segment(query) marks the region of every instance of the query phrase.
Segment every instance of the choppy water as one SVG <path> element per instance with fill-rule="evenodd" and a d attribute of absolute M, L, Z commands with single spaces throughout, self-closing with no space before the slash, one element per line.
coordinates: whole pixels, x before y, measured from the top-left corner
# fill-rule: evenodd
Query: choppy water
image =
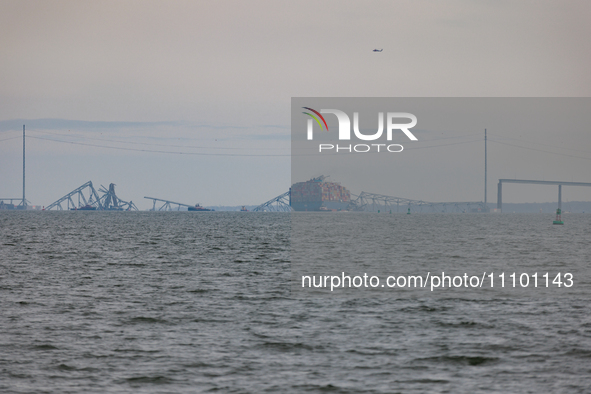
<path fill-rule="evenodd" d="M 139 392 L 160 393 L 197 392 L 368 393 L 591 392 L 591 309 L 588 297 L 484 300 L 375 298 L 357 299 L 324 298 L 295 300 L 290 294 L 290 215 L 284 214 L 230 213 L 5 212 L 0 213 L 0 392 L 33 393 Z M 573 217 L 580 227 L 577 242 L 589 237 L 589 215 Z M 441 216 L 420 215 L 422 227 Z M 470 221 L 487 220 L 487 215 L 470 215 Z M 520 221 L 536 221 L 539 216 L 523 216 Z M 321 221 L 331 216 L 319 215 Z"/>

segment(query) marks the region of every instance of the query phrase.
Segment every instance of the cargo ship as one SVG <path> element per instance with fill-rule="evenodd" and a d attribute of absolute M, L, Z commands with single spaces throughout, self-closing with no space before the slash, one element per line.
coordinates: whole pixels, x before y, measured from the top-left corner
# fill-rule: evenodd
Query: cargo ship
<path fill-rule="evenodd" d="M 307 181 L 293 184 L 290 190 L 290 205 L 296 211 L 316 211 L 321 212 L 345 210 L 349 205 L 350 201 L 350 191 L 336 182 L 325 182 L 326 176 L 320 176 Z"/>

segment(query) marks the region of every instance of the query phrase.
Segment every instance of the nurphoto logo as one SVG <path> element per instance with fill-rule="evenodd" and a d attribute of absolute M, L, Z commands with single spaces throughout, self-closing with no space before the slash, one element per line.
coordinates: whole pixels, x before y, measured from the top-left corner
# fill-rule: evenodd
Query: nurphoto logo
<path fill-rule="evenodd" d="M 338 121 L 338 139 L 341 141 L 347 141 L 351 140 L 351 123 L 350 118 L 345 112 L 335 109 L 321 109 L 318 111 L 309 107 L 302 107 L 310 112 L 302 112 L 311 118 L 307 123 L 307 140 L 313 140 L 314 132 L 314 120 L 322 130 L 329 131 L 327 122 L 322 114 L 332 114 L 336 116 Z M 387 141 L 392 141 L 393 131 L 400 130 L 412 141 L 419 140 L 408 130 L 417 125 L 417 117 L 411 113 L 395 112 L 387 112 L 386 117 L 386 137 Z M 352 144 L 340 146 L 337 144 L 319 144 L 319 152 L 327 151 L 338 152 L 350 152 L 364 153 L 372 151 L 379 152 L 388 152 L 395 153 L 402 152 L 403 146 L 399 144 Z M 359 112 L 353 112 L 353 132 L 356 139 L 363 141 L 376 141 L 382 137 L 384 130 L 384 112 L 378 112 L 378 128 L 376 132 L 372 134 L 364 134 L 360 131 L 359 124 Z M 399 123 L 399 119 L 406 119 L 411 121 L 406 123 Z"/>

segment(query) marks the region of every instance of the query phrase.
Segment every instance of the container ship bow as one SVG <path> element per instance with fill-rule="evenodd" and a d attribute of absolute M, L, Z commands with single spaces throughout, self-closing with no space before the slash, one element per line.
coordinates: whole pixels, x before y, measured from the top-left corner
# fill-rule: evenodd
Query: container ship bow
<path fill-rule="evenodd" d="M 293 184 L 290 190 L 290 205 L 296 211 L 338 211 L 346 209 L 350 202 L 350 191 L 338 183 L 332 182 L 325 182 L 326 176 L 320 176 L 307 181 Z"/>

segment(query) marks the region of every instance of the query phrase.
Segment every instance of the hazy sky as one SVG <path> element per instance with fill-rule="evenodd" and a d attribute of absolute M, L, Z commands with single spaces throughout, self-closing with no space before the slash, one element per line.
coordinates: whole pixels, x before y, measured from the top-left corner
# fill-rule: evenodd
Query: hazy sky
<path fill-rule="evenodd" d="M 587 1 L 221 1 L 0 1 L 0 197 L 20 197 L 22 190 L 22 123 L 27 127 L 27 200 L 44 206 L 91 179 L 95 185 L 116 183 L 118 195 L 146 209 L 151 204 L 142 196 L 153 196 L 192 204 L 215 205 L 259 204 L 287 190 L 290 184 L 290 97 L 460 97 L 500 97 L 591 96 L 591 4 Z M 581 168 L 591 168 L 591 133 L 578 133 L 575 139 L 566 134 L 557 148 L 556 141 L 531 134 L 519 136 L 524 146 L 537 147 L 538 151 L 498 145 L 489 157 L 541 162 L 540 166 L 523 166 L 510 173 L 499 164 L 489 160 L 489 190 L 493 190 L 499 177 L 538 178 L 564 174 L 564 180 L 591 182 L 591 172 L 577 172 Z M 464 171 L 462 163 L 451 161 L 432 164 L 460 181 L 459 194 L 445 198 L 463 201 L 466 190 L 480 190 L 481 173 Z M 402 197 L 432 199 L 446 179 L 414 184 L 396 194 Z M 505 202 L 555 201 L 554 191 L 541 195 L 536 187 L 504 197 Z M 565 198 L 591 200 L 591 190 L 565 192 Z M 466 143 L 466 149 L 483 149 L 479 144 Z M 551 172 L 559 160 L 565 171 Z M 499 130 L 499 142 L 512 136 Z M 488 201 L 497 200 L 493 191 Z M 542 165 L 549 156 L 547 169 Z"/>

